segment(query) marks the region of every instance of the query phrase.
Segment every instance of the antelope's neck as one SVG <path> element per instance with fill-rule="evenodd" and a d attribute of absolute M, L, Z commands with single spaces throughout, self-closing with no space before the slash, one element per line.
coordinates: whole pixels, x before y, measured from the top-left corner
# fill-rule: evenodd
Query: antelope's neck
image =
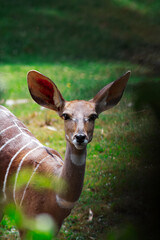
<path fill-rule="evenodd" d="M 66 201 L 73 203 L 77 201 L 81 193 L 83 185 L 84 175 L 85 171 L 86 155 L 86 148 L 81 150 L 77 150 L 74 146 L 68 142 L 67 141 L 67 146 L 66 151 L 64 164 L 60 177 L 64 179 L 66 181 L 67 185 L 67 190 L 62 194 L 58 196 Z"/>

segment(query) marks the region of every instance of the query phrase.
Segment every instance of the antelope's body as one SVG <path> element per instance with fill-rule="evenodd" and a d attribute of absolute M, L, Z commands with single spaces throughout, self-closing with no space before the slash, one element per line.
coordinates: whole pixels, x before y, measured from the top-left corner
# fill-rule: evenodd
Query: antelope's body
<path fill-rule="evenodd" d="M 56 223 L 59 230 L 63 222 L 64 218 L 68 216 L 78 199 L 82 191 L 86 159 L 86 148 L 88 143 L 92 140 L 95 120 L 101 112 L 106 110 L 112 107 L 118 103 L 122 95 L 130 74 L 129 71 L 119 79 L 107 85 L 90 101 L 77 100 L 68 102 L 64 100 L 60 92 L 54 83 L 50 79 L 35 71 L 30 71 L 28 75 L 28 84 L 30 92 L 34 100 L 41 105 L 56 111 L 64 121 L 65 135 L 67 144 L 64 163 L 59 154 L 54 150 L 43 146 L 17 118 L 8 110 L 0 105 L 0 178 L 1 202 L 8 201 L 14 201 L 16 205 L 22 206 L 26 214 L 30 216 L 35 216 L 41 213 L 46 213 L 50 214 Z M 48 176 L 55 176 L 66 181 L 66 189 L 58 193 L 53 189 L 44 189 L 41 191 L 34 189 L 30 184 L 33 177 L 36 172 L 43 173 Z M 28 167 L 32 170 L 28 178 L 28 182 L 20 189 L 17 188 L 17 182 L 21 171 Z M 13 175 L 15 175 L 12 188 L 9 185 L 9 178 Z"/>
<path fill-rule="evenodd" d="M 16 205 L 25 206 L 26 214 L 32 216 L 42 213 L 48 213 L 53 216 L 56 221 L 58 226 L 60 227 L 64 218 L 70 213 L 70 209 L 61 209 L 57 203 L 56 199 L 56 195 L 53 191 L 45 190 L 45 193 L 39 191 L 35 191 L 29 184 L 35 172 L 44 172 L 49 176 L 54 175 L 58 176 L 63 165 L 63 162 L 60 156 L 57 152 L 42 145 L 30 132 L 21 121 L 20 121 L 9 111 L 5 107 L 0 106 L 0 161 L 0 187 L 2 191 L 2 201 L 7 200 L 9 195 L 9 201 L 14 201 Z M 17 182 L 20 171 L 27 167 L 33 170 L 28 182 L 25 187 L 21 191 L 17 190 Z M 13 174 L 16 176 L 13 185 L 13 189 L 10 191 L 8 191 L 9 182 L 10 178 Z"/>

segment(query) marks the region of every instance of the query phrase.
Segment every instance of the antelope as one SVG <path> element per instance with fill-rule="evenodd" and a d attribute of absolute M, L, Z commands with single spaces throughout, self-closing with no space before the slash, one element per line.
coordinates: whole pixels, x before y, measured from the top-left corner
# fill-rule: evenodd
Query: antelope
<path fill-rule="evenodd" d="M 127 72 L 117 80 L 112 82 L 107 85 L 96 94 L 94 98 L 88 101 L 83 100 L 65 101 L 62 95 L 56 85 L 49 78 L 34 70 L 30 70 L 27 76 L 28 86 L 31 95 L 35 102 L 42 106 L 57 112 L 60 117 L 64 120 L 64 125 L 66 144 L 65 158 L 64 162 L 58 152 L 43 145 L 37 140 L 21 121 L 16 118 L 9 110 L 0 105 L 0 185 L 1 197 L 3 201 L 13 200 L 16 206 L 22 206 L 25 212 L 29 216 L 34 217 L 41 213 L 45 213 L 50 215 L 56 223 L 58 232 L 65 218 L 69 215 L 79 198 L 82 190 L 85 170 L 87 150 L 87 144 L 91 142 L 93 136 L 94 124 L 100 113 L 114 106 L 120 101 L 130 75 L 130 71 Z M 43 172 L 50 176 L 56 176 L 66 182 L 66 189 L 58 193 L 54 190 L 43 189 L 43 191 L 38 191 L 30 186 L 30 182 L 35 172 Z M 28 166 L 30 166 L 33 171 L 27 184 L 20 190 L 17 187 L 17 180 L 21 171 Z M 15 173 L 14 183 L 12 188 L 8 187 L 9 178 Z"/>

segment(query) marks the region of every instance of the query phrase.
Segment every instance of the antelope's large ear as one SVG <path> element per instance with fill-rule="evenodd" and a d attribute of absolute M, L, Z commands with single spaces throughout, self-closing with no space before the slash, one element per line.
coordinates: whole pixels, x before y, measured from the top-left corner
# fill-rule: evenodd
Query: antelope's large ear
<path fill-rule="evenodd" d="M 96 95 L 91 101 L 95 102 L 96 106 L 96 110 L 98 114 L 110 108 L 111 108 L 117 104 L 120 100 L 122 96 L 128 80 L 130 76 L 130 71 L 128 71 L 121 77 L 117 80 L 113 82 L 112 82 L 107 85 L 96 94 Z"/>
<path fill-rule="evenodd" d="M 30 70 L 32 71 L 29 71 L 27 76 L 28 86 L 30 93 L 33 99 L 39 104 L 45 107 L 56 111 L 59 112 L 61 111 L 64 105 L 65 101 L 62 96 L 60 92 L 54 83 L 50 79 L 38 72 L 34 70 Z"/>

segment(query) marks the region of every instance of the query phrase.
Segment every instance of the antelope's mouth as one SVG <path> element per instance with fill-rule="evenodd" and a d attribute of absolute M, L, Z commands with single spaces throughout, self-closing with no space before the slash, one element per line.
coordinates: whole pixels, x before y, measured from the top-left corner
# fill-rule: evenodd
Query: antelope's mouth
<path fill-rule="evenodd" d="M 73 143 L 76 149 L 80 150 L 84 149 L 87 145 L 88 144 L 88 140 L 86 139 L 82 142 L 78 142 L 75 138 L 72 143 Z"/>
<path fill-rule="evenodd" d="M 76 135 L 70 139 L 68 135 L 66 135 L 66 139 L 75 146 L 76 149 L 81 150 L 85 148 L 89 142 L 88 138 L 86 137 L 88 136 L 83 137 L 83 136 L 80 137 Z"/>

